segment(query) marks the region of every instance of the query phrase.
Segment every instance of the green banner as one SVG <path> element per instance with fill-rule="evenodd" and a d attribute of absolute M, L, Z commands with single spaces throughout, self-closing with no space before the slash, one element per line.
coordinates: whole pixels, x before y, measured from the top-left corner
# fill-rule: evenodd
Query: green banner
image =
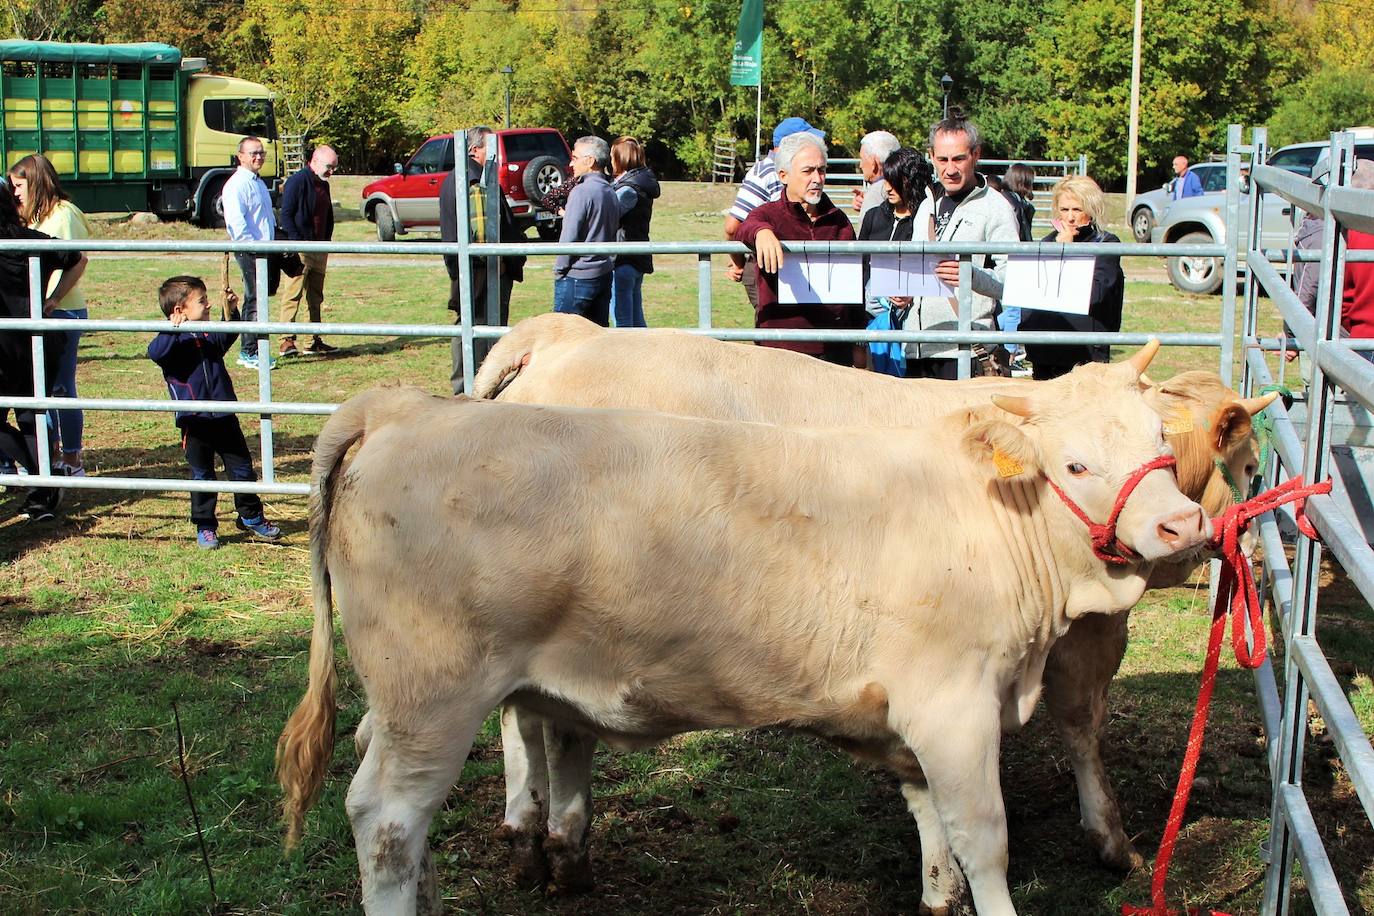
<path fill-rule="evenodd" d="M 763 0 L 743 0 L 731 61 L 731 86 L 759 86 L 761 81 L 763 25 Z"/>

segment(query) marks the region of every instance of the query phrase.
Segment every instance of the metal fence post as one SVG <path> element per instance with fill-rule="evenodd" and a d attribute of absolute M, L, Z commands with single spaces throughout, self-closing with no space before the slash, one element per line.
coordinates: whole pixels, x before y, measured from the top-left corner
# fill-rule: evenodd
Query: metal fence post
<path fill-rule="evenodd" d="M 1245 213 L 1245 224 L 1248 228 L 1244 276 L 1245 280 L 1245 292 L 1242 328 L 1242 340 L 1257 335 L 1259 288 L 1250 265 L 1252 256 L 1263 249 L 1263 215 L 1264 190 L 1253 178 L 1255 165 L 1264 163 L 1267 157 L 1267 128 L 1257 127 L 1252 129 L 1252 140 L 1249 160 L 1251 177 Z M 1242 372 L 1243 386 L 1247 384 L 1250 374 L 1247 361 L 1242 360 Z"/>
<path fill-rule="evenodd" d="M 1239 179 L 1240 151 L 1242 136 L 1241 124 L 1228 125 L 1226 162 L 1227 182 L 1225 206 L 1225 218 L 1227 241 L 1223 263 L 1220 372 L 1223 382 L 1228 386 L 1232 385 L 1236 320 L 1238 255 L 1240 220 Z"/>
<path fill-rule="evenodd" d="M 268 335 L 258 335 L 255 331 L 253 335 L 255 343 L 252 352 L 257 354 L 259 399 L 262 403 L 271 403 L 271 382 L 272 360 L 270 339 Z M 271 298 L 269 294 L 268 265 L 266 256 L 258 255 L 255 259 L 256 283 L 255 287 L 256 309 L 255 323 L 270 321 L 270 308 Z M 274 468 L 273 420 L 271 414 L 265 413 L 259 416 L 261 459 L 264 481 L 271 482 L 275 479 Z"/>
<path fill-rule="evenodd" d="M 972 329 L 972 255 L 962 253 L 959 257 L 959 283 L 957 291 L 958 315 L 958 330 L 962 333 L 966 333 Z M 958 347 L 957 368 L 959 380 L 971 378 L 972 366 L 972 356 L 971 345 L 962 342 Z"/>
<path fill-rule="evenodd" d="M 52 474 L 50 455 L 50 438 L 46 410 L 35 410 L 34 422 L 35 426 L 37 471 L 42 477 Z M 46 289 L 44 288 L 40 256 L 31 256 L 28 260 L 30 295 L 30 318 L 42 320 Z M 45 343 L 42 331 L 31 336 L 34 391 L 35 396 L 42 397 L 47 394 L 45 355 Z"/>
<path fill-rule="evenodd" d="M 1273 774 L 1274 792 L 1271 809 L 1270 860 L 1265 879 L 1262 913 L 1286 916 L 1290 905 L 1295 849 L 1282 799 L 1286 787 L 1301 787 L 1303 774 L 1303 756 L 1307 728 L 1308 686 L 1291 649 L 1295 637 L 1315 635 L 1316 599 L 1320 573 L 1321 549 L 1319 541 L 1300 537 L 1296 548 L 1293 609 L 1284 631 L 1284 699 L 1277 770 Z M 1324 195 L 1322 255 L 1311 358 L 1312 379 L 1308 389 L 1308 424 L 1302 473 L 1307 481 L 1323 480 L 1328 473 L 1329 430 L 1334 391 L 1320 363 L 1324 344 L 1338 338 L 1345 243 L 1328 197 Z M 1353 147 L 1351 134 L 1332 133 L 1329 149 L 1332 187 L 1346 184 L 1352 164 Z"/>
<path fill-rule="evenodd" d="M 487 238 L 499 241 L 506 241 L 500 238 L 501 213 L 500 204 L 501 191 L 497 177 L 497 134 L 489 133 L 486 138 L 485 157 L 481 181 L 484 192 L 484 216 Z M 503 287 L 500 258 L 494 254 L 486 258 L 486 270 L 487 284 L 485 313 L 482 317 L 483 323 L 489 326 L 499 326 L 505 324 L 501 312 L 501 292 Z M 466 155 L 463 162 L 466 169 Z M 455 176 L 457 166 L 455 160 Z"/>
<path fill-rule="evenodd" d="M 472 394 L 475 372 L 474 367 L 472 294 L 472 266 L 469 254 L 471 235 L 469 191 L 465 178 L 465 161 L 462 176 L 457 170 L 457 161 L 455 157 L 455 204 L 457 216 L 457 244 L 459 248 L 459 319 L 461 326 L 461 349 L 463 360 L 464 391 Z M 464 142 L 464 132 L 455 132 L 453 140 L 456 152 Z"/>
<path fill-rule="evenodd" d="M 702 252 L 698 256 L 698 328 L 707 329 L 712 327 L 712 284 L 713 280 L 711 256 Z M 754 269 L 753 264 L 746 264 L 746 269 Z"/>

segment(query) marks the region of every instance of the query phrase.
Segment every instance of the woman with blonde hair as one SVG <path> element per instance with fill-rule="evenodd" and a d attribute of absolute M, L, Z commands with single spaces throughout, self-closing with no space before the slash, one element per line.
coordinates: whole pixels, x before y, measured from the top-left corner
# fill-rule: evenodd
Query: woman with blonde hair
<path fill-rule="evenodd" d="M 1098 255 L 1095 259 L 1088 314 L 1081 315 L 1041 310 L 1024 309 L 1020 329 L 1026 331 L 1116 332 L 1120 330 L 1124 295 L 1124 276 L 1118 255 Z M 1082 243 L 1119 243 L 1120 238 L 1100 227 L 1105 210 L 1105 196 L 1096 182 L 1087 176 L 1068 176 L 1056 183 L 1051 192 L 1054 230 L 1042 240 L 1064 244 Z M 1107 344 L 1073 345 L 1026 344 L 1027 353 L 1036 380 L 1056 378 L 1087 362 L 1110 362 L 1110 348 Z"/>
<path fill-rule="evenodd" d="M 56 171 L 49 160 L 41 155 L 28 155 L 19 160 L 8 172 L 9 181 L 20 206 L 20 216 L 29 227 L 57 239 L 81 239 L 90 237 L 90 228 L 85 216 L 62 189 Z M 84 416 L 80 409 L 49 410 L 49 420 L 53 430 L 53 472 L 77 476 L 85 476 L 82 452 Z M 66 332 L 66 342 L 53 383 L 53 396 L 77 398 L 76 376 L 78 344 L 81 334 L 79 330 Z M 55 277 L 49 283 L 44 311 L 49 318 L 85 319 L 88 313 L 83 295 L 78 285 L 73 287 L 59 300 L 53 299 L 59 278 Z"/>

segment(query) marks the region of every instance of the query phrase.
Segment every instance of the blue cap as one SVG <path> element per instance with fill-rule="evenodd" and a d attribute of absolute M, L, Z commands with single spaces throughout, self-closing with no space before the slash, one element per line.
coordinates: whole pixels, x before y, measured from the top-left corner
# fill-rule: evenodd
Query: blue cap
<path fill-rule="evenodd" d="M 772 135 L 773 147 L 777 147 L 785 137 L 796 133 L 808 132 L 823 140 L 827 134 L 823 131 L 815 128 L 804 119 L 799 117 L 788 117 L 778 124 Z"/>

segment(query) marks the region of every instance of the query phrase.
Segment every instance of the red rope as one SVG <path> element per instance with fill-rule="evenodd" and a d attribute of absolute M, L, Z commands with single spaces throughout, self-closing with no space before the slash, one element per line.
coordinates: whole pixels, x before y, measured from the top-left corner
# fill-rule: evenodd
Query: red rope
<path fill-rule="evenodd" d="M 1047 477 L 1049 485 L 1065 504 L 1089 529 L 1094 553 L 1098 558 L 1115 565 L 1123 565 L 1140 559 L 1134 550 L 1116 537 L 1117 520 L 1132 492 L 1145 476 L 1154 470 L 1176 465 L 1176 459 L 1165 454 L 1143 465 L 1129 477 L 1119 492 L 1107 522 L 1102 524 L 1093 522 L 1089 517 L 1069 496 Z"/>
<path fill-rule="evenodd" d="M 1232 507 L 1214 520 L 1211 547 L 1220 551 L 1223 562 L 1199 694 L 1174 797 L 1153 870 L 1151 888 L 1152 906 L 1122 905 L 1123 916 L 1174 916 L 1179 913 L 1228 916 L 1218 911 L 1190 908 L 1185 911 L 1171 910 L 1166 906 L 1165 889 L 1169 864 L 1175 848 L 1200 755 L 1215 681 L 1228 610 L 1232 618 L 1232 646 L 1240 666 L 1253 669 L 1263 663 L 1266 649 L 1264 624 L 1257 592 L 1248 561 L 1240 547 L 1240 538 L 1251 520 L 1286 503 L 1294 502 L 1298 528 L 1305 536 L 1315 539 L 1318 535 L 1304 513 L 1305 500 L 1312 495 L 1331 492 L 1331 481 L 1304 487 L 1300 476 Z M 1254 643 L 1253 650 L 1246 645 L 1243 619 L 1248 621 Z"/>

